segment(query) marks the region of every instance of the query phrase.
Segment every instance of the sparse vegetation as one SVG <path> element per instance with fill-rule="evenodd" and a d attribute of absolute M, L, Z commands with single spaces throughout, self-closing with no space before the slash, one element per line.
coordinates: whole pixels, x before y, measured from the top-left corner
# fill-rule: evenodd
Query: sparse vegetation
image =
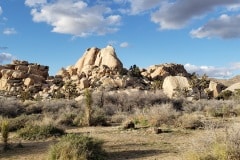
<path fill-rule="evenodd" d="M 51 147 L 49 153 L 49 160 L 56 160 L 60 159 L 64 160 L 66 159 L 79 160 L 102 160 L 106 159 L 106 155 L 102 147 L 103 142 L 99 140 L 86 136 L 75 134 L 69 134 L 63 137 L 62 137 L 60 141 Z"/>
<path fill-rule="evenodd" d="M 127 151 L 131 148 L 123 143 L 129 143 L 136 148 L 142 147 L 147 151 L 153 148 L 157 150 L 165 150 L 161 147 L 167 146 L 166 152 L 176 155 L 184 154 L 185 159 L 234 159 L 238 156 L 238 131 L 235 129 L 235 136 L 229 127 L 225 132 L 224 127 L 231 124 L 231 120 L 236 118 L 238 120 L 240 112 L 240 106 L 238 102 L 234 97 L 227 100 L 207 100 L 189 101 L 182 97 L 175 99 L 169 99 L 159 90 L 146 92 L 142 91 L 124 92 L 91 92 L 89 90 L 82 94 L 83 98 L 78 103 L 74 100 L 57 99 L 46 101 L 31 101 L 19 102 L 16 100 L 10 101 L 4 101 L 0 106 L 0 111 L 4 117 L 8 117 L 9 125 L 9 131 L 13 132 L 17 132 L 20 138 L 33 143 L 44 140 L 50 142 L 53 137 L 62 135 L 64 131 L 58 128 L 65 128 L 67 133 L 73 133 L 71 129 L 81 134 L 76 136 L 90 135 L 94 137 L 103 137 L 106 141 L 107 145 L 101 145 L 111 156 L 106 159 L 114 159 L 112 155 L 123 154 L 121 158 L 124 159 L 126 154 L 134 154 Z M 66 155 L 75 152 L 75 146 L 66 141 L 66 137 L 64 142 L 60 141 L 50 149 L 48 158 L 53 159 L 60 156 L 66 157 L 83 156 L 87 154 L 79 155 Z M 186 137 L 199 137 L 200 141 L 206 141 L 208 147 L 202 148 L 200 144 L 195 144 L 198 149 L 188 152 L 184 150 L 176 150 L 175 139 L 180 139 L 186 143 L 191 143 Z M 86 126 L 86 116 L 90 116 L 90 126 L 97 126 L 116 125 L 124 129 L 108 131 L 114 127 L 105 128 L 101 128 L 97 135 L 92 133 L 99 128 L 85 127 L 78 128 L 81 126 Z M 121 143 L 117 140 L 111 141 L 111 138 L 106 138 L 105 135 L 116 137 L 121 137 Z M 150 144 L 147 142 L 139 142 L 150 137 L 156 139 Z M 205 131 L 212 134 L 211 137 L 205 136 L 201 137 L 197 136 Z M 155 129 L 159 130 L 161 135 L 161 140 L 155 136 Z M 136 136 L 137 140 L 127 139 L 129 136 Z M 117 149 L 123 147 L 125 151 L 118 151 Z M 217 133 L 219 138 L 215 138 L 213 133 Z M 85 129 L 89 129 L 90 131 L 78 132 Z M 211 124 L 215 129 L 209 129 Z M 153 155 L 158 153 L 155 150 Z M 166 153 L 161 153 L 160 156 Z M 206 152 L 203 150 L 207 148 Z"/>

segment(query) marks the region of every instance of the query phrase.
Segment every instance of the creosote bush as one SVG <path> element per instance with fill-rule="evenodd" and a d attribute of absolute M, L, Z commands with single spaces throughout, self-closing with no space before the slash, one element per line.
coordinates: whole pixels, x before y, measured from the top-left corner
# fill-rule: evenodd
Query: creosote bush
<path fill-rule="evenodd" d="M 50 160 L 60 160 L 58 159 L 65 160 L 69 159 L 74 160 L 102 160 L 106 159 L 106 154 L 102 148 L 102 146 L 103 142 L 99 140 L 86 136 L 77 134 L 68 134 L 61 138 L 61 140 L 50 148 L 48 158 Z"/>
<path fill-rule="evenodd" d="M 49 138 L 49 137 L 60 136 L 64 134 L 64 130 L 55 126 L 51 124 L 47 125 L 29 125 L 19 130 L 18 133 L 19 137 L 20 137 L 26 140 L 37 140 Z"/>

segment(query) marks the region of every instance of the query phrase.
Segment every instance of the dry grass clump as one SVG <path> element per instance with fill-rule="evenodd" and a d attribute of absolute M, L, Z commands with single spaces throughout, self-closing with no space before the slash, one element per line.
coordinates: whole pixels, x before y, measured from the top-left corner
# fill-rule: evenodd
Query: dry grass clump
<path fill-rule="evenodd" d="M 176 123 L 177 126 L 185 129 L 199 129 L 204 127 L 204 123 L 202 121 L 200 116 L 195 114 L 183 114 L 183 115 L 179 117 Z"/>
<path fill-rule="evenodd" d="M 50 148 L 48 158 L 50 160 L 57 160 L 61 159 L 63 160 L 67 159 L 78 160 L 102 160 L 106 159 L 106 155 L 102 147 L 103 142 L 99 140 L 86 136 L 75 134 L 69 134 L 61 138 L 61 140 Z"/>
<path fill-rule="evenodd" d="M 132 117 L 136 125 L 145 126 L 149 126 L 158 127 L 162 125 L 172 125 L 176 122 L 175 121 L 180 114 L 180 113 L 175 110 L 172 105 L 172 104 L 167 103 L 169 104 L 156 105 L 152 106 L 152 107 L 140 109 L 136 109 L 135 112 Z"/>
<path fill-rule="evenodd" d="M 235 123 L 230 127 L 225 128 L 221 131 L 216 131 L 216 128 L 209 129 L 204 132 L 198 139 L 195 138 L 192 142 L 191 151 L 186 152 L 184 156 L 184 159 L 189 160 L 239 160 L 240 154 L 240 125 Z"/>

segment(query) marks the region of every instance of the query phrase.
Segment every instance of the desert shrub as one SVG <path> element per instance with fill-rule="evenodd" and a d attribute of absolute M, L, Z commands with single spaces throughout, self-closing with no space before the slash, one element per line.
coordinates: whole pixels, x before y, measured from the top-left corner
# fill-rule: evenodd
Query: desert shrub
<path fill-rule="evenodd" d="M 64 134 L 64 130 L 53 125 L 49 124 L 50 125 L 30 125 L 26 126 L 18 131 L 18 136 L 26 140 L 37 140 L 44 139 L 55 136 L 60 136 Z"/>
<path fill-rule="evenodd" d="M 27 124 L 41 119 L 41 115 L 22 115 L 20 116 L 19 116 L 15 118 L 10 118 L 9 121 L 9 130 L 10 132 L 20 130 L 18 129 L 24 128 Z"/>
<path fill-rule="evenodd" d="M 238 112 L 236 109 L 235 105 L 230 103 L 224 102 L 226 103 L 220 103 L 216 106 L 213 106 L 207 107 L 206 112 L 207 110 L 207 114 L 213 117 L 228 117 L 237 116 L 237 112 Z"/>
<path fill-rule="evenodd" d="M 81 160 L 102 160 L 106 159 L 106 155 L 102 147 L 103 142 L 93 138 L 86 136 L 75 134 L 69 134 L 61 138 L 61 140 L 50 148 L 49 153 L 48 159 L 51 160 L 56 160 L 61 159 L 66 160 L 64 159 Z"/>
<path fill-rule="evenodd" d="M 59 119 L 58 124 L 66 126 L 75 126 L 75 125 L 74 121 L 77 116 L 76 114 L 71 113 L 69 114 L 63 114 L 61 118 Z"/>
<path fill-rule="evenodd" d="M 21 103 L 18 101 L 14 99 L 6 98 L 0 98 L 0 115 L 4 117 L 13 118 L 18 116 L 24 113 L 25 111 L 25 110 Z"/>
<path fill-rule="evenodd" d="M 192 114 L 182 114 L 184 115 L 180 116 L 176 122 L 176 125 L 179 127 L 186 129 L 197 129 L 202 128 L 204 127 L 204 123 L 202 122 L 200 117 L 198 115 Z"/>
<path fill-rule="evenodd" d="M 135 122 L 131 120 L 127 120 L 123 122 L 122 125 L 122 129 L 126 130 L 127 129 L 134 129 L 135 127 Z"/>
<path fill-rule="evenodd" d="M 126 113 L 122 112 L 118 112 L 116 113 L 110 117 L 110 119 L 111 123 L 115 123 L 120 124 L 124 122 L 128 117 L 129 115 Z"/>
<path fill-rule="evenodd" d="M 105 112 L 102 108 L 96 107 L 94 107 L 92 112 L 91 123 L 92 126 L 107 126 L 109 125 L 107 121 L 107 116 Z"/>
<path fill-rule="evenodd" d="M 148 108 L 147 107 L 143 109 L 136 109 L 134 114 L 133 115 L 132 119 L 134 119 L 135 124 L 137 124 L 143 126 L 151 126 L 158 127 L 164 124 L 165 125 L 173 125 L 175 122 L 180 113 L 178 112 L 174 109 L 173 108 L 171 104 L 164 104 L 160 105 L 156 105 Z"/>
<path fill-rule="evenodd" d="M 226 100 L 230 99 L 233 95 L 233 92 L 229 90 L 225 90 L 227 91 L 223 91 L 218 95 L 217 99 L 221 99 Z"/>

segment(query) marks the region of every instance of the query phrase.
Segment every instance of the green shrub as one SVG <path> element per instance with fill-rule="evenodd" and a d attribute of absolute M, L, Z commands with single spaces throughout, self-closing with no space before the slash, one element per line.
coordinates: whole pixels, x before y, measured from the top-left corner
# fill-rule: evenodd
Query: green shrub
<path fill-rule="evenodd" d="M 56 160 L 60 159 L 65 160 L 69 159 L 74 160 L 102 160 L 106 159 L 106 155 L 102 148 L 102 146 L 103 142 L 92 138 L 91 137 L 75 134 L 69 134 L 65 136 L 61 138 L 61 140 L 50 148 L 48 158 L 50 160 Z"/>
<path fill-rule="evenodd" d="M 38 140 L 47 138 L 55 136 L 60 136 L 64 134 L 64 130 L 50 124 L 51 125 L 40 125 L 42 126 L 36 125 L 29 125 L 19 130 L 18 133 L 19 137 L 20 137 L 26 140 Z"/>

